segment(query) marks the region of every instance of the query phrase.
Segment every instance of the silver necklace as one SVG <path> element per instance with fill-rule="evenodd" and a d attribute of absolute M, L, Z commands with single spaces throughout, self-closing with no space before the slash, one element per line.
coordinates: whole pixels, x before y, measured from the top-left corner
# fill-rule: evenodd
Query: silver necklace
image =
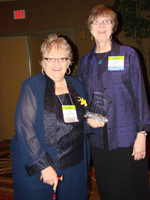
<path fill-rule="evenodd" d="M 107 53 L 106 52 L 104 56 L 100 61 L 99 54 L 97 54 L 99 59 L 99 60 L 98 64 L 102 64 L 102 62 L 105 57 L 109 51 Z"/>

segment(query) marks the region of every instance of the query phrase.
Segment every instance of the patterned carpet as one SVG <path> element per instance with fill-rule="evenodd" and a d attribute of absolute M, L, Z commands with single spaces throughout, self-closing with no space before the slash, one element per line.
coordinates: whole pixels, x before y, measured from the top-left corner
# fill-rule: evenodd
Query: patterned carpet
<path fill-rule="evenodd" d="M 0 143 L 0 200 L 14 200 L 13 193 L 13 188 L 12 171 L 11 154 L 9 146 L 10 142 L 10 140 L 6 140 L 1 142 Z M 90 167 L 89 182 L 89 192 L 88 199 L 86 200 L 100 200 L 97 187 L 94 173 L 93 168 L 94 167 Z"/>
<path fill-rule="evenodd" d="M 12 171 L 11 154 L 9 147 L 10 140 L 7 140 L 0 142 L 0 200 L 14 200 L 13 193 L 13 188 Z M 92 165 L 89 169 L 89 192 L 88 199 L 86 200 L 100 200 L 100 199 L 99 195 L 95 178 L 94 169 Z M 150 178 L 150 171 L 149 173 L 149 180 Z M 149 186 L 150 188 L 150 185 Z"/>
<path fill-rule="evenodd" d="M 13 188 L 12 171 L 11 154 L 10 152 L 9 145 L 10 141 L 9 140 L 5 140 L 5 141 L 0 142 L 0 199 L 3 200 L 13 200 Z"/>

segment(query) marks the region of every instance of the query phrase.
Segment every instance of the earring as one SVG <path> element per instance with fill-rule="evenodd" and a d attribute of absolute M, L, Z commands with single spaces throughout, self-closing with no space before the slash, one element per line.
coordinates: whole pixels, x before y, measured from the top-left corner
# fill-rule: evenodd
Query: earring
<path fill-rule="evenodd" d="M 91 33 L 91 38 L 93 41 L 93 35 Z"/>
<path fill-rule="evenodd" d="M 43 66 L 42 69 L 42 74 L 45 75 L 45 72 Z"/>
<path fill-rule="evenodd" d="M 71 71 L 69 67 L 68 67 L 66 71 L 67 76 L 68 75 L 69 75 Z M 68 69 L 70 71 L 67 72 Z"/>
<path fill-rule="evenodd" d="M 110 35 L 110 39 L 112 42 L 112 35 Z"/>

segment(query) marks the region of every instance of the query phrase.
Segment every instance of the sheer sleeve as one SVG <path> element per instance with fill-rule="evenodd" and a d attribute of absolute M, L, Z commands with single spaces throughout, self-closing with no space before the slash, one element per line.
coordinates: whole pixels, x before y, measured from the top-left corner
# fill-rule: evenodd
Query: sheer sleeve
<path fill-rule="evenodd" d="M 49 155 L 46 154 L 46 152 L 45 148 L 42 144 L 38 136 L 38 134 L 36 130 L 36 125 L 37 107 L 37 103 L 38 95 L 37 91 L 29 81 L 25 81 L 22 86 L 19 99 L 18 102 L 15 115 L 15 123 L 16 133 L 19 139 L 19 142 L 23 161 L 27 171 L 30 175 L 34 175 L 34 174 L 39 172 L 50 165 L 52 162 L 52 160 Z"/>

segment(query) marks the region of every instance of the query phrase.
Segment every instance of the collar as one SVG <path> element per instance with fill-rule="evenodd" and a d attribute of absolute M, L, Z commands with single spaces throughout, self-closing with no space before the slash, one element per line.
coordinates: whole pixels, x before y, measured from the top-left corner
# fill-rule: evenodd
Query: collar
<path fill-rule="evenodd" d="M 98 63 L 97 62 L 95 55 L 96 43 L 91 51 L 91 53 L 88 58 L 89 60 L 89 61 L 93 67 L 94 68 L 96 69 L 94 70 L 98 70 L 97 65 L 94 63 Z M 111 52 L 111 56 L 116 56 L 120 54 L 120 51 L 119 44 L 118 44 L 113 40 L 112 39 Z"/>

